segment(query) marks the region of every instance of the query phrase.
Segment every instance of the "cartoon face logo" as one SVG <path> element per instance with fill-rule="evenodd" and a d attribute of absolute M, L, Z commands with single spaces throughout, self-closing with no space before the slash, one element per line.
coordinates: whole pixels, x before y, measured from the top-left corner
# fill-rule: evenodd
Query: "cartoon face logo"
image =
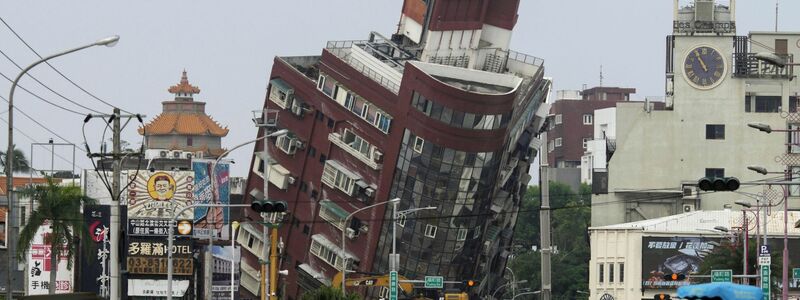
<path fill-rule="evenodd" d="M 172 200 L 175 192 L 176 186 L 175 180 L 168 173 L 160 172 L 152 175 L 149 179 L 147 184 L 148 192 L 151 198 L 155 200 L 162 201 Z"/>

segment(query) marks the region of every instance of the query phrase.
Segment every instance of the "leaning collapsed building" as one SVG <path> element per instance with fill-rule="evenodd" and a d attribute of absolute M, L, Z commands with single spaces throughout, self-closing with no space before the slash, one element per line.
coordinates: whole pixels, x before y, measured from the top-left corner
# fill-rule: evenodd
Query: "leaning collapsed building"
<path fill-rule="evenodd" d="M 408 279 L 421 279 L 427 275 L 442 275 L 446 281 L 477 279 L 481 284 L 472 291 L 484 294 L 501 284 L 521 198 L 530 180 L 529 169 L 541 143 L 537 136 L 550 107 L 545 103 L 552 83 L 544 75 L 543 60 L 508 49 L 520 0 L 405 0 L 397 32 L 388 38 L 372 31 L 366 40 L 330 41 L 319 56 L 275 57 L 265 103 L 257 119 L 260 137 L 277 127 L 289 130 L 288 134 L 257 144 L 247 185 L 248 201 L 264 199 L 264 180 L 268 181 L 268 198 L 288 201 L 289 211 L 278 230 L 283 250 L 279 268 L 289 270 L 280 287 L 283 295 L 296 300 L 303 292 L 331 282 L 342 267 L 347 266 L 349 278 L 389 273 L 394 223 L 397 227 L 398 273 Z M 259 295 L 259 259 L 264 245 L 260 226 L 244 222 L 237 239 L 243 245 L 242 288 L 254 296 Z M 437 207 L 393 218 L 391 203 L 356 212 L 346 225 L 344 221 L 353 211 L 399 197 L 397 210 Z M 384 287 L 362 288 L 361 293 L 385 297 L 389 290 Z M 442 290 L 414 291 L 438 298 Z M 256 222 L 262 217 L 250 212 L 248 219 Z"/>

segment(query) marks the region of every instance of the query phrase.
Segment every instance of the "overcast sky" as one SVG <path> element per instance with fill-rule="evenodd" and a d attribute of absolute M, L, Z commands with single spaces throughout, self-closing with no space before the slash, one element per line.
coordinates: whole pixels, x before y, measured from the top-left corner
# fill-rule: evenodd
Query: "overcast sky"
<path fill-rule="evenodd" d="M 71 79 L 100 98 L 129 111 L 145 114 L 147 122 L 161 112 L 161 101 L 173 99 L 166 88 L 177 83 L 182 70 L 187 69 L 190 82 L 203 90 L 194 100 L 207 102 L 207 113 L 232 131 L 222 142 L 227 149 L 255 137 L 256 131 L 251 121 L 251 110 L 262 107 L 273 58 L 277 55 L 319 55 L 327 40 L 365 39 L 371 30 L 388 35 L 394 31 L 400 15 L 401 0 L 377 0 L 209 1 L 76 1 L 50 0 L 46 1 L 0 1 L 0 16 L 40 54 L 47 55 L 115 34 L 122 36 L 119 44 L 114 48 L 96 47 L 55 59 L 51 62 Z M 664 42 L 672 27 L 672 0 L 560 0 L 556 1 L 522 0 L 519 19 L 511 43 L 513 49 L 545 59 L 546 75 L 554 78 L 556 90 L 596 86 L 603 66 L 604 85 L 637 88 L 637 100 L 649 96 L 663 96 L 664 78 Z M 15 98 L 16 106 L 70 142 L 80 145 L 84 142 L 81 131 L 83 117 L 54 107 L 18 89 Z M 774 0 L 739 0 L 737 21 L 738 34 L 746 35 L 748 31 L 774 30 L 775 4 Z M 30 73 L 63 96 L 93 109 L 110 112 L 110 107 L 82 92 L 41 64 Z M 28 65 L 37 59 L 4 25 L 0 23 L 0 49 L 21 65 Z M 800 1 L 783 1 L 779 20 L 779 30 L 800 32 L 800 18 L 789 19 L 800 10 Z M 41 143 L 53 137 L 56 142 L 65 142 L 16 112 L 14 126 Z M 84 114 L 89 111 L 69 103 L 28 78 L 20 84 L 43 98 Z M 253 147 L 245 147 L 234 153 L 233 175 L 245 176 Z M 99 147 L 102 128 L 98 122 L 90 122 L 86 138 L 94 151 Z M 42 149 L 34 149 L 34 168 L 50 169 L 50 153 Z M 13 79 L 20 70 L 0 55 L 0 72 Z M 17 130 L 14 142 L 27 153 L 31 151 L 31 141 Z M 123 134 L 124 139 L 136 145 L 140 140 L 133 123 Z M 7 99 L 10 83 L 0 77 L 0 95 Z M 78 151 L 78 168 L 91 168 L 91 163 Z M 55 169 L 70 169 L 69 163 L 56 158 Z M 6 147 L 6 124 L 3 120 L 0 144 Z M 71 161 L 71 151 L 65 148 L 55 152 Z M 3 119 L 7 118 L 5 102 L 0 104 Z"/>

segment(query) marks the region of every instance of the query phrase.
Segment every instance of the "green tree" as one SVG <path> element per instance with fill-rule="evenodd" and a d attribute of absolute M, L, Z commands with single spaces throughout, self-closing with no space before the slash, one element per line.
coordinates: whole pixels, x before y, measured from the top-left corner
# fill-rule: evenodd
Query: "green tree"
<path fill-rule="evenodd" d="M 12 162 L 13 160 L 12 168 L 13 168 L 12 172 L 27 172 L 31 169 L 28 161 L 24 153 L 18 148 L 14 145 L 12 153 Z M 5 172 L 6 164 L 6 155 L 7 151 L 0 151 L 0 165 L 2 165 L 2 171 Z"/>
<path fill-rule="evenodd" d="M 702 275 L 710 275 L 712 270 L 732 270 L 734 275 L 741 275 L 743 268 L 743 248 L 740 242 L 741 239 L 737 239 L 737 242 L 732 242 L 725 238 L 714 250 L 705 257 L 699 269 L 698 273 Z M 780 250 L 772 252 L 770 266 L 772 291 L 780 291 L 779 282 L 781 281 L 782 267 L 782 254 Z M 750 239 L 748 243 L 748 274 L 757 274 L 759 270 L 756 243 L 756 239 Z"/>
<path fill-rule="evenodd" d="M 45 236 L 44 242 L 51 246 L 50 265 L 54 266 L 50 274 L 49 294 L 54 294 L 55 292 L 58 258 L 64 255 L 65 250 L 68 263 L 68 269 L 72 269 L 72 264 L 77 252 L 79 238 L 87 241 L 91 239 L 81 211 L 81 205 L 96 204 L 95 200 L 84 195 L 79 186 L 61 186 L 54 182 L 51 178 L 47 178 L 47 184 L 29 187 L 21 191 L 21 195 L 30 197 L 38 201 L 38 206 L 31 214 L 27 223 L 20 233 L 17 251 L 17 257 L 21 260 L 33 241 L 39 228 L 48 224 L 52 229 L 50 234 Z M 85 242 L 81 244 L 90 251 L 91 243 Z"/>
<path fill-rule="evenodd" d="M 304 294 L 303 293 L 302 300 L 360 300 L 360 297 L 356 294 L 349 293 L 345 296 L 339 288 L 335 288 L 330 286 L 323 286 L 315 290 Z"/>
<path fill-rule="evenodd" d="M 576 293 L 578 291 L 588 291 L 589 268 L 588 263 L 590 256 L 588 229 L 590 223 L 591 213 L 590 202 L 591 188 L 587 185 L 582 185 L 577 193 L 567 185 L 551 181 L 549 188 L 549 194 L 551 210 L 551 238 L 552 244 L 558 251 L 551 256 L 552 283 L 553 299 L 578 299 L 583 296 Z M 539 209 L 541 205 L 539 187 L 529 187 L 521 205 L 521 210 L 516 226 L 514 236 L 515 243 L 524 245 L 527 250 L 533 245 L 540 246 L 540 226 Z M 527 286 L 534 290 L 541 290 L 540 263 L 541 256 L 538 251 L 525 250 L 517 255 L 509 264 L 519 280 L 528 280 Z"/>

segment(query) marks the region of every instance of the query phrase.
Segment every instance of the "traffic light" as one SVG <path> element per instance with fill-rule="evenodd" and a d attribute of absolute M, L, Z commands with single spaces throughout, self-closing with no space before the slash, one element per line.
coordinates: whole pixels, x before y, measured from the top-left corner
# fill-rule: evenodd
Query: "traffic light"
<path fill-rule="evenodd" d="M 668 294 L 656 294 L 653 299 L 656 300 L 666 300 L 671 299 L 671 296 Z"/>
<path fill-rule="evenodd" d="M 737 178 L 733 177 L 702 177 L 698 182 L 698 186 L 700 190 L 707 191 L 733 191 L 737 190 L 740 186 L 740 182 Z"/>
<path fill-rule="evenodd" d="M 670 274 L 668 274 L 664 275 L 663 279 L 666 281 L 682 281 L 686 279 L 686 277 L 684 274 L 672 273 Z"/>
<path fill-rule="evenodd" d="M 479 284 L 478 283 L 478 282 L 474 280 L 465 280 L 463 281 L 462 282 L 462 291 L 467 291 L 471 288 Z"/>
<path fill-rule="evenodd" d="M 262 213 L 281 213 L 286 212 L 288 208 L 288 204 L 284 201 L 274 200 L 254 200 L 251 205 L 251 209 L 257 212 Z"/>

